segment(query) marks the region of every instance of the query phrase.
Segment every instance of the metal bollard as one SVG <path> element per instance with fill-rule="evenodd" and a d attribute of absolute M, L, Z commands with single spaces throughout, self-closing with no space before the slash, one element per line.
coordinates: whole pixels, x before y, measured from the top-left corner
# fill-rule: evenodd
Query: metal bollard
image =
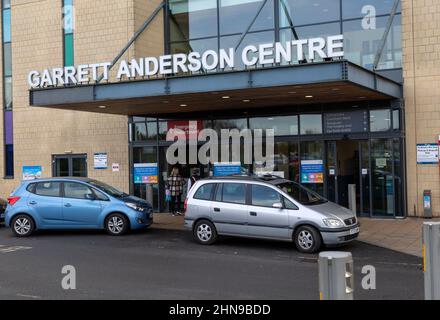
<path fill-rule="evenodd" d="M 423 226 L 423 261 L 424 273 L 425 295 L 425 300 L 440 300 L 440 222 L 425 222 Z"/>
<path fill-rule="evenodd" d="M 320 300 L 353 300 L 354 296 L 354 275 L 352 254 L 348 252 L 323 252 L 319 254 L 319 280 Z"/>

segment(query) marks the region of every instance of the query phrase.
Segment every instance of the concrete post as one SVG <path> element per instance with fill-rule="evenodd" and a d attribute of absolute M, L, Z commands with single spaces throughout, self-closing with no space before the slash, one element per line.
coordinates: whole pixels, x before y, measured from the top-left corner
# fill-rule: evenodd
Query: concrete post
<path fill-rule="evenodd" d="M 425 300 L 440 300 L 440 222 L 425 222 L 423 226 L 423 256 L 424 272 L 425 294 Z"/>
<path fill-rule="evenodd" d="M 354 184 L 349 184 L 348 187 L 349 208 L 356 216 L 357 213 L 356 194 L 356 185 Z"/>
<path fill-rule="evenodd" d="M 351 253 L 347 252 L 322 252 L 319 256 L 319 280 L 320 300 L 353 300 L 354 296 L 354 276 L 353 261 Z"/>

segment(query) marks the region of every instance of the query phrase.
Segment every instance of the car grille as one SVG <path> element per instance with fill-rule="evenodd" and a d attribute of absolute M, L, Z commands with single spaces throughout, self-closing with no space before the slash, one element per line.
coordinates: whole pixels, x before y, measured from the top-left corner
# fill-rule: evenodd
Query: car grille
<path fill-rule="evenodd" d="M 354 218 L 345 219 L 344 222 L 347 225 L 345 226 L 350 226 L 356 224 L 357 222 L 357 221 L 356 217 L 352 217 Z"/>
<path fill-rule="evenodd" d="M 357 238 L 358 236 L 358 234 L 353 234 L 355 235 L 350 235 L 338 238 L 342 241 L 349 241 Z"/>

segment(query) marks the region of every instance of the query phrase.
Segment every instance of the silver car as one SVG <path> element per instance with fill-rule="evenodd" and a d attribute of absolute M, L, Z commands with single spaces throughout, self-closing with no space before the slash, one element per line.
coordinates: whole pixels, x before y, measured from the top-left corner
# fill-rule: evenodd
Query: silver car
<path fill-rule="evenodd" d="M 198 181 L 190 191 L 185 202 L 185 227 L 191 230 L 195 238 L 200 244 L 209 245 L 214 243 L 219 235 L 223 235 L 280 240 L 294 242 L 299 251 L 307 253 L 317 252 L 323 244 L 329 246 L 345 244 L 352 241 L 359 236 L 359 223 L 353 212 L 334 203 L 327 201 L 316 193 L 294 182 L 273 176 L 255 177 L 232 176 L 221 178 L 211 178 Z"/>

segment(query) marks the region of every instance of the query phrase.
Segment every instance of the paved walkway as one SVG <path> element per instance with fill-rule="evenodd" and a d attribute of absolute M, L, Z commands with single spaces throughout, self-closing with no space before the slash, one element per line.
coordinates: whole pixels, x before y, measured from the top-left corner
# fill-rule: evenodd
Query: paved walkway
<path fill-rule="evenodd" d="M 434 219 L 426 220 L 419 218 L 395 219 L 375 219 L 361 218 L 361 233 L 358 239 L 363 242 L 412 255 L 422 257 L 422 226 L 424 221 L 440 221 L 440 219 Z M 162 214 L 155 214 L 155 222 L 153 227 L 162 229 L 183 230 L 183 217 L 178 216 L 174 217 L 170 214 Z"/>

